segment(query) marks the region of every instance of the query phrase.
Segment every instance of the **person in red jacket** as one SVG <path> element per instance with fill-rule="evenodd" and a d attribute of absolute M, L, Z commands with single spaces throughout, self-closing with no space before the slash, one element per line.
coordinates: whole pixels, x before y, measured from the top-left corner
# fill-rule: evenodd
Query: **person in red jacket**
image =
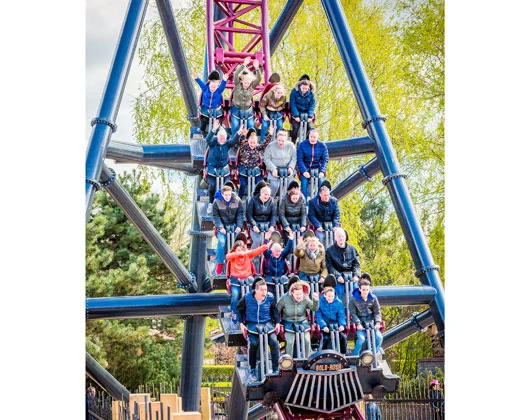
<path fill-rule="evenodd" d="M 232 320 L 234 324 L 237 324 L 237 307 L 241 294 L 241 280 L 246 280 L 253 275 L 252 263 L 252 258 L 253 258 L 263 253 L 269 246 L 265 244 L 254 249 L 248 250 L 245 243 L 240 240 L 236 240 L 231 251 L 226 256 L 226 260 L 230 262 L 230 266 L 228 275 L 230 276 L 231 300 Z"/>

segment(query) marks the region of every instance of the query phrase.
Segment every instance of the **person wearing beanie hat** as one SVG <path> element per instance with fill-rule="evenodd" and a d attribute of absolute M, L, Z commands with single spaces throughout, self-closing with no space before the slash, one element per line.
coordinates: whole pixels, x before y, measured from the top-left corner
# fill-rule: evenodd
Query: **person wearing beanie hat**
<path fill-rule="evenodd" d="M 213 70 L 208 77 L 208 83 L 204 83 L 198 76 L 196 72 L 192 72 L 192 76 L 199 86 L 202 92 L 199 99 L 199 111 L 201 123 L 200 129 L 204 137 L 206 137 L 210 117 L 215 117 L 221 124 L 223 117 L 223 112 L 222 108 L 223 94 L 228 78 L 228 74 L 224 74 L 221 79 L 220 74 L 217 70 Z"/>
<path fill-rule="evenodd" d="M 249 201 L 252 196 L 251 190 L 246 193 L 249 177 L 254 176 L 255 183 L 259 183 L 263 180 L 261 171 L 262 161 L 261 154 L 270 143 L 272 140 L 272 135 L 269 133 L 263 143 L 259 143 L 255 128 L 251 128 L 246 131 L 241 125 L 239 132 L 241 134 L 239 138 L 239 145 L 237 154 L 238 176 L 240 183 L 239 196 L 242 197 L 246 194 Z"/>
<path fill-rule="evenodd" d="M 314 94 L 315 90 L 315 84 L 310 79 L 308 75 L 305 73 L 295 85 L 290 94 L 291 124 L 291 140 L 296 144 L 302 116 L 307 115 L 307 133 L 311 130 L 312 126 L 311 124 L 315 117 L 315 107 L 316 103 Z"/>
<path fill-rule="evenodd" d="M 278 210 L 280 222 L 287 233 L 298 231 L 302 233 L 306 231 L 307 220 L 306 209 L 306 201 L 300 191 L 299 185 L 297 181 L 293 180 L 288 186 L 286 194 L 280 199 L 279 210 Z"/>
<path fill-rule="evenodd" d="M 309 133 L 309 138 L 299 143 L 297 149 L 297 163 L 300 176 L 302 193 L 308 200 L 308 187 L 311 176 L 318 176 L 318 187 L 320 188 L 325 180 L 329 158 L 328 148 L 325 142 L 320 141 L 318 130 L 312 129 Z"/>
<path fill-rule="evenodd" d="M 310 325 L 307 319 L 307 310 L 313 311 L 317 311 L 319 307 L 319 297 L 316 292 L 311 295 L 312 301 L 309 297 L 309 285 L 301 280 L 292 284 L 289 288 L 289 293 L 282 296 L 278 303 L 277 308 L 282 320 L 285 329 L 286 349 L 286 353 L 294 357 L 295 326 L 303 327 L 304 335 L 304 354 L 307 359 L 311 353 L 310 332 Z"/>
<path fill-rule="evenodd" d="M 232 92 L 231 105 L 230 114 L 231 112 L 231 127 L 232 133 L 237 132 L 242 124 L 248 128 L 254 127 L 254 120 L 253 99 L 254 91 L 261 81 L 262 75 L 262 67 L 257 59 L 254 60 L 253 65 L 255 70 L 251 72 L 247 69 L 251 61 L 251 58 L 247 56 L 244 60 L 236 69 L 234 75 L 234 88 Z"/>
<path fill-rule="evenodd" d="M 216 269 L 216 274 L 220 276 L 225 260 L 227 236 L 229 231 L 239 234 L 243 228 L 244 220 L 244 210 L 242 201 L 235 192 L 235 186 L 231 181 L 227 181 L 221 190 L 217 191 L 214 197 L 213 208 L 213 219 L 217 234 Z"/>
<path fill-rule="evenodd" d="M 285 90 L 282 84 L 276 83 L 267 90 L 262 96 L 259 103 L 262 121 L 261 141 L 263 141 L 263 137 L 270 126 L 275 126 L 276 131 L 282 128 L 285 117 L 285 109 L 287 101 Z"/>
<path fill-rule="evenodd" d="M 360 280 L 361 275 L 359 254 L 354 246 L 346 242 L 346 232 L 341 228 L 336 228 L 334 242 L 326 251 L 326 265 L 330 274 L 333 274 L 337 280 L 337 298 L 342 299 L 344 294 L 346 277 L 351 275 L 354 283 Z M 357 287 L 355 283 L 353 288 Z"/>
<path fill-rule="evenodd" d="M 315 234 L 326 247 L 331 245 L 326 243 L 326 230 L 331 229 L 335 230 L 340 227 L 341 219 L 340 209 L 336 198 L 331 196 L 331 189 L 326 185 L 322 185 L 319 189 L 319 194 L 309 201 L 308 210 L 308 219 L 315 228 Z"/>
<path fill-rule="evenodd" d="M 264 161 L 267 169 L 269 182 L 271 186 L 271 196 L 275 198 L 280 186 L 280 176 L 286 177 L 286 182 L 289 183 L 294 179 L 295 168 L 296 164 L 296 149 L 293 143 L 288 141 L 288 133 L 284 128 L 277 130 L 276 139 L 268 145 L 264 152 Z"/>

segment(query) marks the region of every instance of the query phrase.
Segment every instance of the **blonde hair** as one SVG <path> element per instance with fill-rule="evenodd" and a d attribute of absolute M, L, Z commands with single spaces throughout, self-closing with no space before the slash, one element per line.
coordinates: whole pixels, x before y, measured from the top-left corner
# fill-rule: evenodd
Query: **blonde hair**
<path fill-rule="evenodd" d="M 227 133 L 225 129 L 222 127 L 220 128 L 219 129 L 217 133 L 217 137 L 222 136 L 220 137 L 225 137 L 225 138 L 227 137 Z"/>
<path fill-rule="evenodd" d="M 273 243 L 271 246 L 271 250 L 275 248 L 279 248 L 281 250 L 282 248 L 280 244 L 278 243 Z"/>
<path fill-rule="evenodd" d="M 289 292 L 292 293 L 296 290 L 303 290 L 303 286 L 301 282 L 302 281 L 295 281 L 290 287 Z"/>

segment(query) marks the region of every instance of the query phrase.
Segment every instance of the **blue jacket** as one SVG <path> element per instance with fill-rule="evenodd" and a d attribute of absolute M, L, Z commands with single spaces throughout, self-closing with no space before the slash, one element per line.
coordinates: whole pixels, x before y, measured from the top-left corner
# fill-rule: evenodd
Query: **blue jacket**
<path fill-rule="evenodd" d="M 239 302 L 237 307 L 238 311 L 237 317 L 239 323 L 243 322 L 243 314 L 245 317 L 245 324 L 254 332 L 256 324 L 266 324 L 272 321 L 275 325 L 280 322 L 279 314 L 276 305 L 275 299 L 273 294 L 269 292 L 260 306 L 255 298 L 255 290 L 246 294 Z"/>
<path fill-rule="evenodd" d="M 274 258 L 270 249 L 265 250 L 264 255 L 264 263 L 263 274 L 264 276 L 281 277 L 287 273 L 286 257 L 292 252 L 293 246 L 293 240 L 289 239 L 284 249 L 280 254 L 279 258 Z"/>
<path fill-rule="evenodd" d="M 226 86 L 226 81 L 222 80 L 218 88 L 212 93 L 210 90 L 208 85 L 203 82 L 200 78 L 194 79 L 199 85 L 202 91 L 202 96 L 200 105 L 201 113 L 206 114 L 208 109 L 215 109 L 219 107 L 222 103 L 223 97 L 223 93 Z"/>
<path fill-rule="evenodd" d="M 309 170 L 318 168 L 319 172 L 326 173 L 329 159 L 329 155 L 327 146 L 324 142 L 318 141 L 314 146 L 309 142 L 309 138 L 300 142 L 297 148 L 297 165 L 300 173 L 309 172 Z"/>
<path fill-rule="evenodd" d="M 309 118 L 313 118 L 315 111 L 315 99 L 313 91 L 314 89 L 314 85 L 312 82 L 308 91 L 304 94 L 299 90 L 300 82 L 297 82 L 295 86 L 291 91 L 289 100 L 291 113 L 293 117 L 299 117 L 301 113 L 307 113 Z"/>
<path fill-rule="evenodd" d="M 220 168 L 224 168 L 228 164 L 229 160 L 229 149 L 237 143 L 238 139 L 237 133 L 236 133 L 222 145 L 218 144 L 217 137 L 214 137 L 214 132 L 210 131 L 207 136 L 206 140 L 208 147 L 208 154 L 207 158 L 206 163 L 208 167 Z"/>
<path fill-rule="evenodd" d="M 316 320 L 321 329 L 327 327 L 329 328 L 330 324 L 337 324 L 340 326 L 346 327 L 346 323 L 344 306 L 342 302 L 336 296 L 334 301 L 330 305 L 326 300 L 324 295 L 321 295 L 319 302 L 319 308 L 316 313 Z"/>
<path fill-rule="evenodd" d="M 323 222 L 332 222 L 332 227 L 340 227 L 340 211 L 338 201 L 335 197 L 330 197 L 329 202 L 322 202 L 319 195 L 318 195 L 309 201 L 308 217 L 311 223 L 317 228 L 322 227 Z"/>

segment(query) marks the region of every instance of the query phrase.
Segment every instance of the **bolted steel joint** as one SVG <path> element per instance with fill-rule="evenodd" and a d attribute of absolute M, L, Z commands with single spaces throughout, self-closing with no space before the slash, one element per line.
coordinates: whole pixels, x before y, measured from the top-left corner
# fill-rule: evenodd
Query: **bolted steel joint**
<path fill-rule="evenodd" d="M 105 119 L 95 118 L 91 120 L 91 126 L 93 126 L 96 124 L 100 124 L 98 123 L 104 124 L 110 127 L 113 133 L 115 133 L 117 129 L 117 125 L 114 123 Z"/>

